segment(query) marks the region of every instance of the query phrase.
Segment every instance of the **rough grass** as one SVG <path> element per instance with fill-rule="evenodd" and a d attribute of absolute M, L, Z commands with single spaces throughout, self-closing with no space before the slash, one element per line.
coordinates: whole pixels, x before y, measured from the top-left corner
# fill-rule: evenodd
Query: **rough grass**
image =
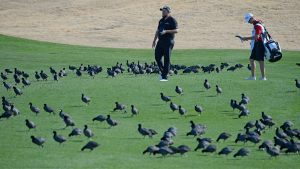
<path fill-rule="evenodd" d="M 55 44 L 21 39 L 0 35 L 0 70 L 16 67 L 30 73 L 32 85 L 24 89 L 24 95 L 15 98 L 12 91 L 6 91 L 2 86 L 0 90 L 1 96 L 5 96 L 15 103 L 22 114 L 8 120 L 0 119 L 0 164 L 1 168 L 125 168 L 213 168 L 247 168 L 251 169 L 256 168 L 299 168 L 299 155 L 281 155 L 276 158 L 270 158 L 264 151 L 259 151 L 257 146 L 250 143 L 242 144 L 235 144 L 234 140 L 237 133 L 242 132 L 243 127 L 246 122 L 260 118 L 260 112 L 263 111 L 272 116 L 278 125 L 287 120 L 293 120 L 296 129 L 300 127 L 299 111 L 300 107 L 300 91 L 295 88 L 294 78 L 300 79 L 299 70 L 295 63 L 300 61 L 299 57 L 300 53 L 293 51 L 284 51 L 284 59 L 277 63 L 266 65 L 268 81 L 248 81 L 242 80 L 250 74 L 246 68 L 233 72 L 227 72 L 207 74 L 193 74 L 172 76 L 168 83 L 159 83 L 157 75 L 134 76 L 126 73 L 115 78 L 106 78 L 106 73 L 102 73 L 93 79 L 85 75 L 79 79 L 72 73 L 67 77 L 57 82 L 50 80 L 46 82 L 36 82 L 33 75 L 34 71 L 43 69 L 49 74 L 49 66 L 59 69 L 68 65 L 91 64 L 98 64 L 105 68 L 119 62 L 134 61 L 149 62 L 153 61 L 153 50 L 116 49 L 96 48 Z M 174 126 L 178 128 L 178 135 L 174 140 L 176 145 L 186 144 L 193 149 L 197 144 L 195 138 L 184 136 L 189 130 L 189 120 L 208 125 L 208 130 L 204 136 L 216 139 L 220 133 L 225 131 L 234 135 L 225 142 L 216 143 L 218 150 L 230 144 L 236 151 L 243 146 L 251 150 L 249 157 L 234 159 L 231 155 L 227 157 L 221 157 L 216 154 L 204 154 L 200 152 L 191 152 L 184 156 L 177 155 L 164 158 L 142 155 L 142 151 L 149 145 L 154 145 L 158 142 L 163 132 L 169 127 Z M 56 130 L 60 134 L 66 136 L 71 130 L 70 128 L 63 130 L 64 124 L 58 115 L 54 116 L 43 112 L 36 116 L 29 110 L 29 101 L 41 108 L 45 102 L 57 110 L 62 109 L 71 115 L 76 122 L 76 126 L 83 129 L 83 125 L 88 124 L 95 134 L 94 140 L 102 145 L 93 151 L 80 152 L 80 148 L 89 140 L 83 136 L 69 139 L 64 145 L 58 145 L 52 138 L 52 131 Z M 211 63 L 219 64 L 222 62 L 247 64 L 249 51 L 245 50 L 179 50 L 175 48 L 172 58 L 172 64 L 178 64 L 193 65 L 198 64 L 207 65 Z M 229 105 L 230 98 L 239 99 L 242 92 L 251 97 L 251 102 L 248 107 L 251 113 L 248 117 L 237 119 L 238 111 L 233 112 Z M 172 97 L 173 102 L 181 105 L 189 111 L 186 118 L 182 117 L 176 112 L 171 112 L 168 104 L 163 103 L 160 99 L 160 91 Z M 132 103 L 141 111 L 139 116 L 131 118 L 129 113 L 112 112 L 115 100 L 127 105 L 128 112 Z M 90 121 L 98 114 L 109 114 L 120 123 L 119 126 L 109 129 L 107 124 Z M 144 139 L 137 131 L 137 123 L 142 123 L 144 127 L 154 128 L 160 134 L 151 139 Z M 31 143 L 30 135 L 45 137 L 47 141 L 42 149 Z M 37 123 L 37 129 L 28 132 L 24 121 L 27 118 Z M 89 95 L 92 100 L 89 106 L 84 105 L 80 99 L 82 93 Z M 200 117 L 193 109 L 194 104 L 200 104 L 206 110 Z M 205 91 L 202 84 L 206 77 L 213 87 L 210 91 Z M 275 129 L 265 131 L 262 137 L 264 139 L 272 139 Z M 184 89 L 184 96 L 178 96 L 174 90 L 177 84 Z M 224 90 L 222 95 L 216 97 L 215 85 L 217 84 Z M 7 81 L 12 82 L 12 77 Z"/>

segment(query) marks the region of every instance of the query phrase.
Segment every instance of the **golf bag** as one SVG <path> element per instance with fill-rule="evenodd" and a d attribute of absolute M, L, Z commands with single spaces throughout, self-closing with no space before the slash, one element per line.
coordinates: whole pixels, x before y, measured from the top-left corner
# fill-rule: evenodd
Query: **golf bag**
<path fill-rule="evenodd" d="M 272 39 L 272 38 L 264 26 L 265 31 L 263 35 L 264 40 L 265 54 L 265 58 L 270 62 L 275 62 L 279 61 L 282 57 L 282 54 L 280 46 L 278 42 Z"/>

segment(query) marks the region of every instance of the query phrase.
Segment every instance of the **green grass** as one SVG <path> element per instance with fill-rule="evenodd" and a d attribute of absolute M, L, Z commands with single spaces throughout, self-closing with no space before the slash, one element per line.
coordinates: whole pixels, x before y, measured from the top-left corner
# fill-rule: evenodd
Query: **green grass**
<path fill-rule="evenodd" d="M 287 169 L 298 168 L 300 164 L 299 155 L 282 155 L 272 160 L 264 151 L 258 151 L 258 147 L 250 143 L 242 144 L 234 144 L 235 135 L 240 132 L 246 122 L 260 118 L 260 112 L 264 111 L 272 116 L 278 125 L 287 120 L 292 120 L 296 128 L 300 128 L 299 112 L 300 108 L 300 91 L 295 89 L 294 78 L 300 79 L 300 69 L 294 64 L 300 61 L 300 52 L 294 51 L 284 51 L 284 59 L 277 63 L 266 63 L 268 81 L 248 81 L 242 80 L 249 75 L 249 71 L 244 68 L 233 73 L 225 71 L 219 74 L 193 74 L 172 76 L 169 82 L 165 83 L 158 82 L 158 75 L 135 76 L 126 73 L 115 78 L 106 78 L 106 73 L 102 73 L 93 79 L 85 75 L 79 79 L 72 73 L 67 77 L 57 82 L 50 80 L 46 82 L 36 82 L 33 75 L 34 71 L 43 69 L 49 74 L 49 66 L 59 69 L 68 65 L 91 64 L 98 64 L 105 68 L 119 62 L 133 61 L 150 62 L 154 59 L 152 50 L 114 49 L 75 46 L 49 43 L 22 39 L 0 35 L 0 70 L 16 67 L 30 73 L 32 85 L 24 89 L 24 95 L 15 98 L 12 91 L 5 91 L 4 86 L 0 88 L 0 95 L 8 97 L 21 111 L 21 115 L 8 120 L 0 119 L 0 166 L 5 169 L 14 168 L 113 168 L 145 168 L 222 168 L 226 169 L 241 168 L 272 168 L 276 169 L 289 168 Z M 208 125 L 208 130 L 204 137 L 211 137 L 215 139 L 223 130 L 230 133 L 234 136 L 225 142 L 216 143 L 218 150 L 228 145 L 232 145 L 236 151 L 242 147 L 248 147 L 251 151 L 250 157 L 234 159 L 231 155 L 227 157 L 221 157 L 215 154 L 203 154 L 199 151 L 189 153 L 183 157 L 178 155 L 161 158 L 157 156 L 142 155 L 142 151 L 148 146 L 158 143 L 163 131 L 172 126 L 177 126 L 179 135 L 174 139 L 175 145 L 188 144 L 193 150 L 197 144 L 195 138 L 184 136 L 189 130 L 189 120 Z M 41 108 L 45 102 L 57 110 L 62 109 L 70 114 L 75 121 L 77 127 L 83 128 L 83 124 L 88 124 L 95 134 L 94 140 L 102 145 L 93 151 L 80 152 L 80 148 L 89 140 L 83 136 L 69 139 L 64 145 L 58 145 L 52 138 L 52 131 L 57 130 L 59 134 L 66 136 L 71 130 L 70 128 L 63 130 L 64 124 L 58 115 L 54 116 L 43 112 L 36 116 L 29 110 L 29 101 Z M 172 56 L 172 63 L 190 65 L 200 64 L 205 65 L 212 63 L 220 64 L 222 62 L 247 64 L 249 54 L 249 50 L 179 50 L 175 49 Z M 242 92 L 251 97 L 251 102 L 248 107 L 251 113 L 248 117 L 237 119 L 238 111 L 232 112 L 229 104 L 230 98 L 239 99 Z M 188 116 L 185 118 L 171 112 L 168 104 L 163 103 L 160 99 L 160 92 L 170 95 L 175 103 L 180 104 L 188 110 Z M 110 112 L 113 108 L 115 100 L 125 104 L 129 107 L 133 103 L 141 111 L 139 116 L 130 119 L 130 113 Z M 111 114 L 113 118 L 120 122 L 119 126 L 109 129 L 106 123 L 94 123 L 90 120 L 98 114 Z M 137 123 L 142 123 L 144 127 L 154 128 L 160 134 L 152 139 L 144 139 L 137 132 Z M 43 149 L 31 143 L 30 135 L 41 136 L 47 139 Z M 37 123 L 37 130 L 28 132 L 24 121 L 27 118 Z M 91 97 L 92 101 L 89 106 L 85 106 L 80 99 L 82 92 Z M 192 110 L 195 103 L 203 106 L 205 111 L 200 117 Z M 214 88 L 203 93 L 203 82 L 206 77 Z M 262 139 L 271 139 L 276 129 L 272 128 L 262 135 Z M 176 85 L 181 86 L 186 93 L 182 96 L 177 96 L 174 90 Z M 215 97 L 215 87 L 217 83 L 223 90 L 223 95 Z M 12 82 L 12 77 L 7 81 Z"/>

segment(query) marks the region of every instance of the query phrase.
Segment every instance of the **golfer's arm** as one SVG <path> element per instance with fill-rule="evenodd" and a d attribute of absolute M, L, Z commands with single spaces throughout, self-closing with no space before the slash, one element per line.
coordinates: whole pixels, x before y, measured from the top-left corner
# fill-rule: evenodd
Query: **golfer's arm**
<path fill-rule="evenodd" d="M 178 33 L 178 29 L 174 29 L 172 30 L 166 30 L 166 34 L 167 33 L 173 34 Z"/>
<path fill-rule="evenodd" d="M 255 36 L 248 37 L 244 37 L 245 42 L 246 41 L 249 40 L 253 40 L 259 38 L 259 35 L 255 35 Z"/>
<path fill-rule="evenodd" d="M 155 35 L 153 41 L 153 42 L 157 42 L 156 41 L 158 37 L 158 29 L 155 33 Z"/>

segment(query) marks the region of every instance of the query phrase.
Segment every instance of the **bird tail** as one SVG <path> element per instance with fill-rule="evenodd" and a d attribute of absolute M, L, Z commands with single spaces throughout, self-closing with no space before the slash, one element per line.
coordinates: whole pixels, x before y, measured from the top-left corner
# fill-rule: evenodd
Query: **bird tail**
<path fill-rule="evenodd" d="M 87 148 L 85 146 L 81 148 L 81 151 L 83 151 Z"/>
<path fill-rule="evenodd" d="M 143 150 L 143 154 L 147 153 L 148 152 L 147 148 L 144 152 Z"/>

